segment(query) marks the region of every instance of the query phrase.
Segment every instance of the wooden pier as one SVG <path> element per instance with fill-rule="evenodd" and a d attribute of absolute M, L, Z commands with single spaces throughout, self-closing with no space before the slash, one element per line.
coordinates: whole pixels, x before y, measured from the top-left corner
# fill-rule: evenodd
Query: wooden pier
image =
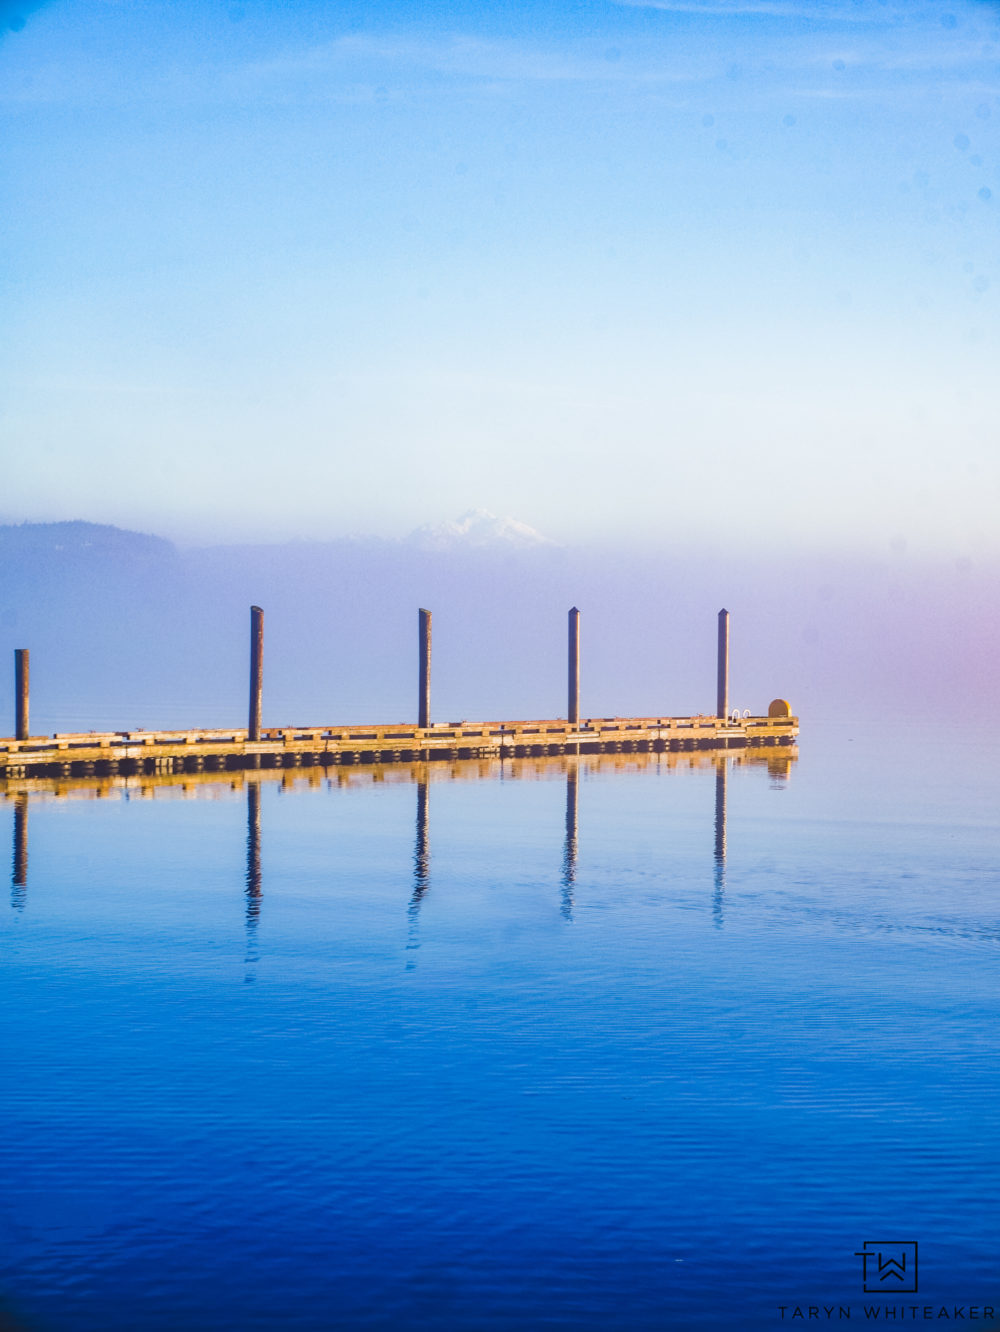
<path fill-rule="evenodd" d="M 251 769 L 428 762 L 439 760 L 510 758 L 625 752 L 674 752 L 684 750 L 721 750 L 795 744 L 799 723 L 785 699 L 774 699 L 765 715 L 728 715 L 729 613 L 719 612 L 716 715 L 580 718 L 580 612 L 575 606 L 569 613 L 567 717 L 543 720 L 432 723 L 431 718 L 431 612 L 421 608 L 418 617 L 418 724 L 268 727 L 261 725 L 263 680 L 263 610 L 251 607 L 249 716 L 247 729 L 142 730 L 54 734 L 50 737 L 29 735 L 29 650 L 15 651 L 16 697 L 15 736 L 0 740 L 0 781 L 36 777 L 132 776 Z"/>
<path fill-rule="evenodd" d="M 724 749 L 793 743 L 798 731 L 798 719 L 788 714 L 727 720 L 713 717 L 590 718 L 573 725 L 564 719 L 483 723 L 440 723 L 422 729 L 409 725 L 262 728 L 259 741 L 250 739 L 248 730 L 129 731 L 102 733 L 58 733 L 53 736 L 0 739 L 0 779 L 51 776 L 125 775 L 352 764 L 379 764 L 462 759 L 599 753 Z"/>

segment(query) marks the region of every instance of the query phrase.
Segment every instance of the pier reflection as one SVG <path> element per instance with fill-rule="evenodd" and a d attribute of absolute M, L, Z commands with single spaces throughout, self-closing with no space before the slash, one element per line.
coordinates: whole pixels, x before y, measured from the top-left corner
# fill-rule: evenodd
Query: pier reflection
<path fill-rule="evenodd" d="M 430 786 L 437 782 L 490 780 L 546 781 L 562 779 L 565 784 L 565 815 L 560 876 L 560 913 L 567 922 L 575 919 L 579 834 L 579 786 L 583 773 L 637 772 L 650 769 L 712 770 L 714 774 L 713 919 L 718 928 L 724 924 L 727 850 L 727 805 L 729 772 L 734 766 L 765 769 L 773 787 L 785 785 L 797 756 L 794 745 L 728 752 L 631 753 L 419 762 L 409 765 L 344 765 L 325 770 L 318 768 L 244 772 L 62 778 L 24 778 L 0 784 L 0 799 L 13 805 L 12 908 L 20 910 L 25 907 L 28 871 L 28 800 L 178 797 L 189 799 L 221 799 L 246 792 L 246 850 L 244 901 L 247 965 L 258 961 L 258 930 L 262 904 L 261 815 L 262 783 L 276 781 L 286 789 L 327 787 L 330 791 L 376 783 L 413 785 L 416 793 L 415 835 L 408 916 L 407 951 L 419 949 L 419 911 L 431 883 Z"/>
<path fill-rule="evenodd" d="M 371 785 L 414 785 L 498 780 L 535 781 L 563 781 L 569 770 L 603 775 L 637 773 L 650 770 L 715 771 L 722 754 L 716 750 L 674 752 L 625 752 L 576 755 L 462 759 L 387 764 L 347 764 L 324 767 L 292 768 L 125 775 L 9 778 L 0 782 L 0 801 L 15 804 L 21 797 L 80 800 L 113 798 L 152 799 L 164 798 L 219 799 L 242 793 L 248 785 L 280 784 L 289 791 L 324 787 L 330 790 Z M 731 750 L 726 754 L 729 767 L 763 769 L 777 783 L 787 779 L 798 756 L 795 745 Z"/>

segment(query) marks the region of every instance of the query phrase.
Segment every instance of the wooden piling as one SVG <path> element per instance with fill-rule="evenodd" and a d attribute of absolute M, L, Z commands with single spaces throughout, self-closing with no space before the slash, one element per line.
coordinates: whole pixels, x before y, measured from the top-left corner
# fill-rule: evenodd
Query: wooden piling
<path fill-rule="evenodd" d="M 15 649 L 15 693 L 16 699 L 15 738 L 20 741 L 28 740 L 29 736 L 29 649 Z"/>
<path fill-rule="evenodd" d="M 580 611 L 574 606 L 569 612 L 568 621 L 568 691 L 567 720 L 574 725 L 579 724 L 580 714 Z"/>
<path fill-rule="evenodd" d="M 261 737 L 263 628 L 263 610 L 254 604 L 251 608 L 250 662 L 248 740 L 258 742 Z"/>
<path fill-rule="evenodd" d="M 724 719 L 728 714 L 729 638 L 729 612 L 723 608 L 718 615 L 717 678 L 717 718 Z"/>
<path fill-rule="evenodd" d="M 431 669 L 431 628 L 432 616 L 429 610 L 421 608 L 418 613 L 419 669 L 418 727 L 425 728 L 431 726 L 430 691 Z"/>

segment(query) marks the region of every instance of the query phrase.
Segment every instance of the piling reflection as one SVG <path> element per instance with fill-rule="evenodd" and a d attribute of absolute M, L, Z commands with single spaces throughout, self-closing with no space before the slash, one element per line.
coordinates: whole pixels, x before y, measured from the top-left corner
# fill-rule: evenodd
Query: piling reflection
<path fill-rule="evenodd" d="M 429 784 L 426 776 L 415 784 L 417 798 L 415 844 L 413 860 L 413 888 L 408 910 L 409 924 L 407 950 L 413 951 L 419 948 L 419 915 L 421 902 L 430 886 L 429 801 L 428 797 Z M 416 959 L 410 958 L 406 969 L 412 969 Z"/>
<path fill-rule="evenodd" d="M 259 957 L 257 935 L 262 894 L 261 853 L 261 794 L 259 782 L 247 781 L 247 823 L 245 893 L 246 963 L 250 965 L 257 962 Z M 248 972 L 245 979 L 249 983 L 255 979 L 254 974 Z"/>
<path fill-rule="evenodd" d="M 727 757 L 722 757 L 718 762 L 715 779 L 714 852 L 714 877 L 713 920 L 716 928 L 722 928 L 724 921 L 725 870 L 727 847 L 727 788 L 729 765 Z"/>
<path fill-rule="evenodd" d="M 562 892 L 561 913 L 567 921 L 573 921 L 574 891 L 577 868 L 579 799 L 578 792 L 579 777 L 578 762 L 571 759 L 567 760 L 566 783 L 565 835 L 561 886 Z"/>
<path fill-rule="evenodd" d="M 16 910 L 23 910 L 26 900 L 28 865 L 28 794 L 22 793 L 15 798 L 13 816 L 13 845 L 11 907 Z"/>
<path fill-rule="evenodd" d="M 579 786 L 582 773 L 635 773 L 651 769 L 712 770 L 715 782 L 712 916 L 717 927 L 723 927 L 726 885 L 728 780 L 731 767 L 765 769 L 772 787 L 779 789 L 787 782 L 798 753 L 794 746 L 720 752 L 696 751 L 654 753 L 628 752 L 592 755 L 459 760 L 445 762 L 312 768 L 307 771 L 289 769 L 180 774 L 76 778 L 25 778 L 0 784 L 0 798 L 13 804 L 12 908 L 25 907 L 28 870 L 28 800 L 102 798 L 116 796 L 126 799 L 226 799 L 245 790 L 247 824 L 244 899 L 247 965 L 257 963 L 262 894 L 261 839 L 261 785 L 272 780 L 288 790 L 325 786 L 331 791 L 377 783 L 414 785 L 416 792 L 415 837 L 408 908 L 407 967 L 415 965 L 421 904 L 430 887 L 429 789 L 432 782 L 495 780 L 538 781 L 561 779 L 565 781 L 565 817 L 560 884 L 560 913 L 568 923 L 575 919 L 579 830 Z"/>

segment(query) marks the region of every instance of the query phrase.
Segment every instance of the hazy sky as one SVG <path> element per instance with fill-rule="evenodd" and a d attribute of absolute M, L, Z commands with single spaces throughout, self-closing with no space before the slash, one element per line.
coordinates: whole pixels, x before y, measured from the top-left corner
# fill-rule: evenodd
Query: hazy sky
<path fill-rule="evenodd" d="M 200 541 L 401 532 L 477 505 L 517 516 L 558 540 L 712 541 L 728 549 L 901 549 L 972 559 L 998 553 L 997 381 L 1000 376 L 1000 3 L 909 0 L 490 0 L 322 0 L 58 0 L 0 7 L 0 179 L 3 188 L 0 521 L 83 517 Z"/>

